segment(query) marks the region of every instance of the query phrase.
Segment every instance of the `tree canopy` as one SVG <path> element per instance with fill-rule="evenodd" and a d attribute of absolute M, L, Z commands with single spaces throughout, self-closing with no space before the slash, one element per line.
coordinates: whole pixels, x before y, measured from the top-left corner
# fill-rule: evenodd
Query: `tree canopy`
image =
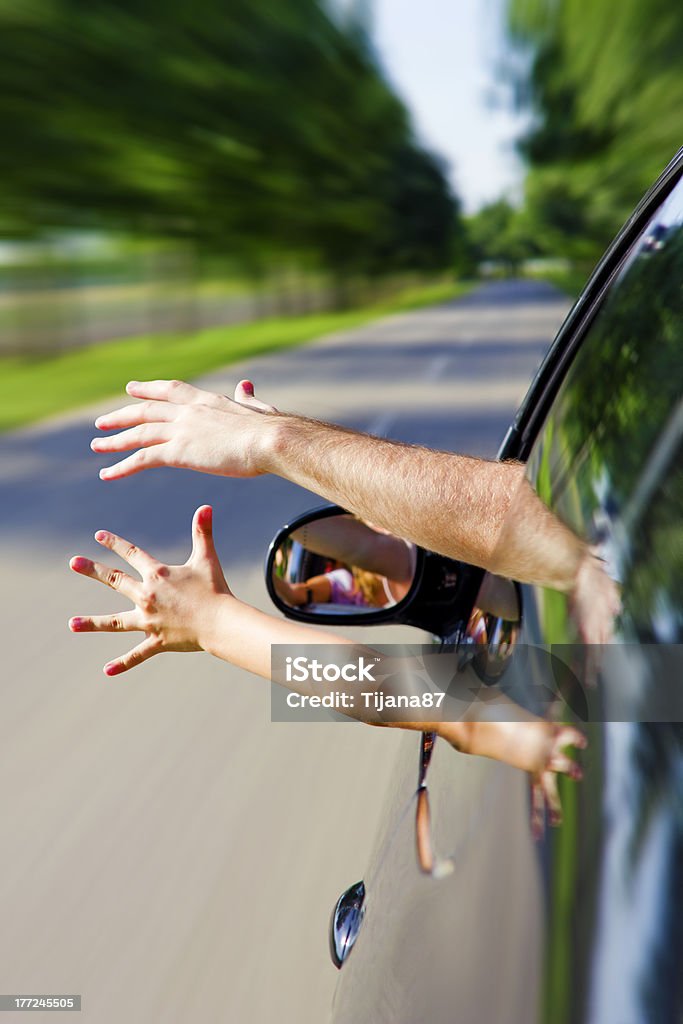
<path fill-rule="evenodd" d="M 520 147 L 530 166 L 526 189 L 528 211 L 541 226 L 548 250 L 582 258 L 595 258 L 629 214 L 635 203 L 681 146 L 681 111 L 683 107 L 683 6 L 676 0 L 623 0 L 616 4 L 609 0 L 507 0 L 508 25 L 511 42 L 527 59 L 520 63 L 529 70 L 516 73 L 517 96 L 534 114 L 533 125 Z"/>
<path fill-rule="evenodd" d="M 383 76 L 365 35 L 354 21 L 333 18 L 317 0 L 290 0 L 285 5 L 266 0 L 197 0 L 191 5 L 170 0 L 163 5 L 147 0 L 33 0 L 22 5 L 0 0 L 0 125 L 4 142 L 0 155 L 4 195 L 0 207 L 0 236 L 20 236 L 55 227 L 121 231 L 199 241 L 206 247 L 250 253 L 293 251 L 335 268 L 373 270 L 443 265 L 449 262 L 459 212 L 439 162 L 415 142 L 407 111 Z"/>

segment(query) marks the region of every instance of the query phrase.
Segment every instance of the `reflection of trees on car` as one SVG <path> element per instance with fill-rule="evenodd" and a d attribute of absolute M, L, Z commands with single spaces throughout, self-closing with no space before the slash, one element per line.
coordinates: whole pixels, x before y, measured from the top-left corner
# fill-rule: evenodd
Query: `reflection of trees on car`
<path fill-rule="evenodd" d="M 636 251 L 595 320 L 578 353 L 546 425 L 538 463 L 537 484 L 539 494 L 574 528 L 594 529 L 590 540 L 602 540 L 621 576 L 623 609 L 621 639 L 639 642 L 639 695 L 634 698 L 632 723 L 606 724 L 614 744 L 627 743 L 630 754 L 629 788 L 620 806 L 628 825 L 624 886 L 627 891 L 641 884 L 648 848 L 663 814 L 672 814 L 679 824 L 667 843 L 661 871 L 677 875 L 683 841 L 680 807 L 680 773 L 683 756 L 683 726 L 678 722 L 649 722 L 653 685 L 671 675 L 663 650 L 683 639 L 683 272 L 683 228 L 669 227 L 658 248 L 647 245 Z M 662 980 L 677 969 L 672 948 L 660 948 L 655 972 L 660 990 L 642 996 L 654 1019 L 670 1019 L 668 1000 L 676 985 Z M 563 596 L 545 592 L 543 599 L 553 638 L 562 641 L 570 630 Z M 663 935 L 681 934 L 679 918 L 661 927 Z"/>
<path fill-rule="evenodd" d="M 599 531 L 601 518 L 617 546 L 624 587 L 624 610 L 642 640 L 666 628 L 670 642 L 681 634 L 683 599 L 683 472 L 681 468 L 681 399 L 683 392 L 683 229 L 676 230 L 657 253 L 640 253 L 612 293 L 593 326 L 591 344 L 580 351 L 550 424 L 539 480 L 539 493 L 551 485 L 554 491 L 572 487 L 564 502 L 570 518 L 572 504 L 577 521 L 594 522 Z M 602 481 L 602 494 L 580 484 L 589 477 Z M 621 528 L 610 529 L 618 521 Z"/>

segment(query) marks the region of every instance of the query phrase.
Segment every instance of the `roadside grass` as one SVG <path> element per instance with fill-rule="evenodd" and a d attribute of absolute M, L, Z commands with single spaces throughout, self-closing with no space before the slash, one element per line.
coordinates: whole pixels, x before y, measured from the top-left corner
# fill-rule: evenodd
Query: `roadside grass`
<path fill-rule="evenodd" d="M 6 431 L 111 395 L 122 395 L 128 380 L 193 378 L 204 373 L 262 353 L 296 346 L 335 331 L 354 328 L 385 315 L 417 309 L 458 298 L 472 289 L 476 283 L 448 281 L 410 289 L 380 303 L 344 311 L 317 313 L 303 316 L 271 318 L 246 324 L 203 329 L 193 333 L 148 335 L 111 341 L 46 357 L 5 357 L 0 359 L 0 431 Z"/>
<path fill-rule="evenodd" d="M 592 267 L 569 267 L 565 269 L 556 269 L 535 273 L 529 275 L 539 280 L 543 280 L 553 285 L 572 299 L 577 299 L 583 290 L 590 276 Z"/>

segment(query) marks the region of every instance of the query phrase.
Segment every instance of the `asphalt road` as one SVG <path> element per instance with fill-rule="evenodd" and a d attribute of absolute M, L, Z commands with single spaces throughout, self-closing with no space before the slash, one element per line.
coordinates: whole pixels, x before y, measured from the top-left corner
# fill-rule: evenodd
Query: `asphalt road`
<path fill-rule="evenodd" d="M 0 993 L 82 993 L 82 1020 L 95 1024 L 247 1021 L 251 1024 L 318 1024 L 326 1019 L 336 978 L 326 950 L 330 909 L 342 889 L 363 875 L 400 739 L 398 733 L 349 724 L 274 724 L 269 721 L 269 686 L 206 655 L 166 655 L 119 679 L 105 680 L 100 667 L 127 644 L 122 636 L 72 636 L 65 627 L 69 615 L 121 608 L 118 597 L 68 572 L 69 555 L 96 553 L 92 534 L 99 527 L 117 531 L 172 562 L 187 557 L 191 514 L 201 502 L 213 503 L 219 551 L 236 594 L 267 609 L 262 558 L 278 525 L 319 500 L 282 480 L 229 481 L 161 469 L 112 485 L 97 480 L 101 457 L 89 452 L 93 417 L 119 400 L 0 438 L 0 551 L 2 574 L 3 665 L 0 681 L 0 808 L 2 827 L 0 886 Z M 542 284 L 500 281 L 450 305 L 392 317 L 353 332 L 334 335 L 295 351 L 265 356 L 204 378 L 202 383 L 230 394 L 237 379 L 246 375 L 256 382 L 257 395 L 276 405 L 392 437 L 485 456 L 493 455 L 540 359 L 569 306 L 566 299 Z M 416 631 L 393 627 L 361 633 L 364 639 L 417 639 Z"/>

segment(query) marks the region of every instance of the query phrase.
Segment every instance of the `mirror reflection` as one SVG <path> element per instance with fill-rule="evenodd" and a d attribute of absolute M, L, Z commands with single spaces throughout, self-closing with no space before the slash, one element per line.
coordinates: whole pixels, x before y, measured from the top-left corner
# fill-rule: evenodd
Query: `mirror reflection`
<path fill-rule="evenodd" d="M 333 614 L 372 612 L 393 606 L 407 596 L 415 579 L 417 551 L 415 545 L 395 537 L 375 525 L 364 522 L 349 513 L 339 513 L 312 520 L 289 533 L 275 550 L 272 565 L 272 581 L 274 590 L 284 605 L 304 611 Z"/>
<path fill-rule="evenodd" d="M 463 646 L 471 651 L 473 664 L 483 681 L 494 682 L 503 674 L 516 646 L 520 629 L 520 609 L 517 586 L 510 580 L 486 572 L 467 626 Z"/>

